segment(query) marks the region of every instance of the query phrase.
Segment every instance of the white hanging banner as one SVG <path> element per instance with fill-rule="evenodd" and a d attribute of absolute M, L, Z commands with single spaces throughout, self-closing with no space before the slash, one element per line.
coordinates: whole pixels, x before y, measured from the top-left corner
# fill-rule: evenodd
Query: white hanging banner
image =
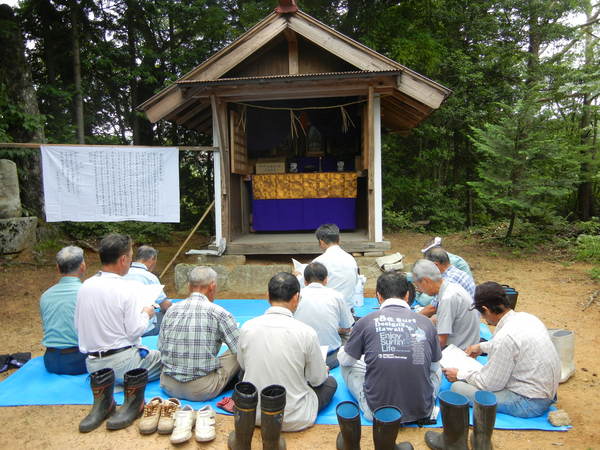
<path fill-rule="evenodd" d="M 157 222 L 180 222 L 179 183 L 179 152 L 177 147 L 77 146 L 41 145 L 41 149 L 46 218 L 47 222 L 70 221 L 123 221 L 127 220 Z"/>

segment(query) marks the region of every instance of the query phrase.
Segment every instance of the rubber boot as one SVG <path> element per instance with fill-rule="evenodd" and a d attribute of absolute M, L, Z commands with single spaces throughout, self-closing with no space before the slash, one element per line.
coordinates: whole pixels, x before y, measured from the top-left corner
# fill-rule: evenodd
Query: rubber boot
<path fill-rule="evenodd" d="M 475 400 L 473 404 L 473 432 L 471 435 L 471 446 L 473 450 L 493 450 L 492 441 L 491 439 L 495 423 L 497 402 L 495 394 L 488 391 L 477 391 L 475 395 Z"/>
<path fill-rule="evenodd" d="M 280 436 L 281 432 L 284 415 L 284 410 L 286 402 L 286 391 L 284 387 L 279 385 L 269 385 L 261 391 L 261 431 L 263 450 L 286 450 L 286 445 L 285 440 Z"/>
<path fill-rule="evenodd" d="M 469 409 L 469 403 L 467 398 L 460 394 L 450 391 L 446 391 L 439 394 L 440 406 L 442 417 L 443 429 L 442 433 L 430 431 L 426 432 L 425 437 L 425 442 L 430 449 L 439 450 L 468 450 Z"/>
<path fill-rule="evenodd" d="M 256 387 L 252 383 L 246 382 L 238 382 L 235 386 L 233 394 L 233 399 L 235 404 L 234 413 L 234 424 L 235 430 L 229 434 L 228 445 L 229 450 L 251 450 L 251 443 L 256 421 L 256 411 L 258 400 L 258 395 Z"/>
<path fill-rule="evenodd" d="M 360 450 L 361 429 L 360 412 L 358 405 L 356 403 L 349 401 L 345 401 L 338 404 L 336 408 L 336 413 L 340 431 L 337 436 L 336 445 L 337 450 Z"/>
<path fill-rule="evenodd" d="M 144 394 L 148 379 L 148 370 L 143 368 L 139 368 L 128 371 L 124 375 L 124 385 L 125 395 L 123 405 L 107 420 L 107 429 L 114 430 L 125 428 L 131 424 L 137 418 L 143 413 L 145 402 Z"/>
<path fill-rule="evenodd" d="M 115 402 L 113 397 L 115 378 L 114 370 L 109 368 L 104 368 L 90 374 L 90 383 L 93 394 L 94 402 L 91 410 L 87 416 L 79 423 L 79 431 L 83 433 L 89 432 L 97 428 L 115 409 Z"/>
<path fill-rule="evenodd" d="M 564 383 L 572 376 L 575 371 L 574 358 L 575 335 L 572 331 L 560 329 L 555 329 L 553 330 L 548 330 L 552 341 L 557 351 L 561 364 L 560 383 Z"/>
<path fill-rule="evenodd" d="M 400 450 L 411 450 L 414 448 L 410 442 L 404 442 L 396 444 L 396 440 L 400 427 L 402 414 L 400 410 L 393 406 L 384 406 L 376 409 L 373 413 L 373 438 L 375 450 L 389 450 L 393 449 Z"/>

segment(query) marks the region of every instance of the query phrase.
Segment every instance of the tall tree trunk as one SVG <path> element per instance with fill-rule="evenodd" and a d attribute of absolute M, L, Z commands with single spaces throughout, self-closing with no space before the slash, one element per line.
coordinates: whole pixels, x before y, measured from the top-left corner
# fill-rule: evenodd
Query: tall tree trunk
<path fill-rule="evenodd" d="M 12 138 L 14 142 L 30 142 L 41 143 L 45 142 L 44 128 L 37 101 L 36 93 L 33 87 L 31 69 L 25 58 L 25 48 L 24 41 L 20 26 L 11 8 L 7 5 L 0 5 L 0 60 L 10 63 L 0 65 L 0 83 L 6 87 L 6 96 L 17 109 L 19 114 L 13 117 L 5 116 L 8 123 L 8 133 Z M 43 214 L 40 159 L 38 151 L 32 151 L 15 158 L 18 168 L 20 186 L 21 202 L 26 212 L 31 215 L 41 216 Z M 24 126 L 23 114 L 27 119 L 27 123 L 36 125 L 28 127 Z"/>
<path fill-rule="evenodd" d="M 582 114 L 580 123 L 581 141 L 583 152 L 584 161 L 581 167 L 581 177 L 582 181 L 578 188 L 577 206 L 579 218 L 583 220 L 588 220 L 595 215 L 595 210 L 593 186 L 593 168 L 591 160 L 595 151 L 592 115 L 592 102 L 590 93 L 585 93 L 582 104 Z M 591 70 L 594 64 L 594 45 L 590 28 L 585 34 L 584 67 Z M 584 5 L 586 17 L 586 23 L 592 21 L 592 8 L 590 0 L 586 0 Z"/>
<path fill-rule="evenodd" d="M 514 211 L 511 215 L 509 224 L 506 235 L 505 236 L 505 240 L 511 238 L 512 236 L 513 231 L 516 219 L 516 214 Z"/>
<path fill-rule="evenodd" d="M 129 64 L 130 96 L 130 102 L 129 121 L 131 126 L 134 144 L 140 144 L 140 118 L 135 109 L 138 103 L 138 88 L 137 65 L 136 38 L 136 25 L 135 21 L 136 5 L 136 0 L 127 0 L 126 20 L 127 34 Z"/>
<path fill-rule="evenodd" d="M 73 66 L 74 85 L 75 89 L 74 104 L 75 119 L 77 135 L 77 143 L 81 144 L 85 144 L 83 98 L 82 93 L 81 70 L 79 32 L 79 19 L 80 9 L 77 0 L 71 0 L 70 3 L 72 38 Z"/>

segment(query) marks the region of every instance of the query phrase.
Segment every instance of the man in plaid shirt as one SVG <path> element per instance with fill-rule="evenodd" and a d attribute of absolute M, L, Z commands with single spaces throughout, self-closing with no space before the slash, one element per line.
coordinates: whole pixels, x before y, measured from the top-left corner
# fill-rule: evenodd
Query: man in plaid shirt
<path fill-rule="evenodd" d="M 474 306 L 488 323 L 497 326 L 493 338 L 489 341 L 473 345 L 466 349 L 466 353 L 474 357 L 484 353 L 488 353 L 488 362 L 477 370 L 450 368 L 442 369 L 448 380 L 453 383 L 452 390 L 465 396 L 472 402 L 477 390 L 487 390 L 495 393 L 497 401 L 497 412 L 520 417 L 535 417 L 544 414 L 555 401 L 561 372 L 560 360 L 546 328 L 538 318 L 525 312 L 516 312 L 511 309 L 503 287 L 496 282 L 487 282 L 477 286 Z"/>
<path fill-rule="evenodd" d="M 239 331 L 232 315 L 221 307 L 213 303 L 217 287 L 217 273 L 209 267 L 196 267 L 189 273 L 189 288 L 190 296 L 185 300 L 174 304 L 167 310 L 161 325 L 158 344 L 161 354 L 163 368 L 160 380 L 161 388 L 171 397 L 193 401 L 204 401 L 215 397 L 221 393 L 229 382 L 237 375 L 239 368 L 236 355 L 238 346 Z M 224 342 L 230 349 L 219 357 L 218 354 Z"/>

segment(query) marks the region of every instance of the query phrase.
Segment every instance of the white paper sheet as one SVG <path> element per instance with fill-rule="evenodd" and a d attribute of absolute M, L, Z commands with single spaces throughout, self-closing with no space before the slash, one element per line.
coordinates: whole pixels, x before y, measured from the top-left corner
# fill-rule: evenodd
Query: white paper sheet
<path fill-rule="evenodd" d="M 43 145 L 41 149 L 46 219 L 49 222 L 66 221 L 121 221 L 128 220 L 162 222 L 180 222 L 179 190 L 179 160 L 177 147 L 151 147 L 111 147 L 57 146 Z"/>
<path fill-rule="evenodd" d="M 442 358 L 440 361 L 441 368 L 456 368 L 462 371 L 467 370 L 471 371 L 478 370 L 482 367 L 481 363 L 475 359 L 468 356 L 464 351 L 452 344 L 449 344 L 442 352 Z"/>
<path fill-rule="evenodd" d="M 325 346 L 320 346 L 320 348 L 324 361 L 326 361 L 327 357 L 328 350 L 328 346 L 327 345 Z"/>

